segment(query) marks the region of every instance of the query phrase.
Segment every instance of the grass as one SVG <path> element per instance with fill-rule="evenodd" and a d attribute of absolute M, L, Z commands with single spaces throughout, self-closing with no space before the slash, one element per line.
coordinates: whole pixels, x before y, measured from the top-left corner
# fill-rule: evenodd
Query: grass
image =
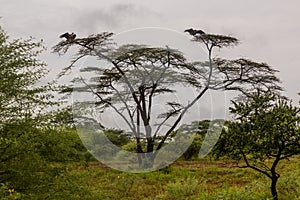
<path fill-rule="evenodd" d="M 122 199 L 169 200 L 192 199 L 190 200 L 207 199 L 229 200 L 234 199 L 240 200 L 243 199 L 272 199 L 269 190 L 269 186 L 270 182 L 267 178 L 251 169 L 242 169 L 234 167 L 234 163 L 225 161 L 214 161 L 202 160 L 189 162 L 179 161 L 173 164 L 167 169 L 155 172 L 142 174 L 132 174 L 121 172 L 108 168 L 104 165 L 98 162 L 92 162 L 85 165 L 77 163 L 55 164 L 55 166 L 62 165 L 65 169 L 64 173 L 59 173 L 46 188 L 39 188 L 31 193 L 24 196 L 22 199 L 51 199 L 55 200 L 66 199 L 79 199 L 83 200 L 96 199 L 103 200 L 108 199 Z M 281 175 L 278 184 L 278 188 L 280 199 L 300 199 L 300 157 L 295 157 L 289 161 L 285 161 L 279 166 Z"/>

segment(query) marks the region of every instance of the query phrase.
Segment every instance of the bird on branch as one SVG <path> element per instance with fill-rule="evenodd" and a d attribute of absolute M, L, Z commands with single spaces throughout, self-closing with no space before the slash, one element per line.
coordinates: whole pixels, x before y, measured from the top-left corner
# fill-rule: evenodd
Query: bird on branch
<path fill-rule="evenodd" d="M 183 32 L 188 32 L 190 35 L 195 36 L 198 34 L 202 35 L 206 33 L 205 32 L 201 30 L 196 30 L 191 28 L 186 30 Z"/>
<path fill-rule="evenodd" d="M 67 41 L 72 41 L 76 38 L 76 34 L 72 32 L 71 34 L 67 32 L 65 33 L 61 35 L 60 34 L 60 38 L 66 38 Z"/>

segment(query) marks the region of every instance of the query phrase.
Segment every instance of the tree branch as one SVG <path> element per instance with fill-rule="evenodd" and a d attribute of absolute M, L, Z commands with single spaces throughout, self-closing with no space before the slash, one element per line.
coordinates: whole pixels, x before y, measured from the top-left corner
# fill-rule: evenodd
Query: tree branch
<path fill-rule="evenodd" d="M 115 112 L 119 114 L 123 119 L 129 127 L 133 133 L 135 133 L 135 129 L 132 127 L 130 123 L 127 119 L 115 106 L 111 104 L 111 102 L 104 100 L 101 96 L 101 95 L 96 92 L 86 83 L 82 77 L 81 76 L 81 81 L 86 85 L 92 94 L 96 95 L 100 100 L 108 105 L 115 110 Z"/>
<path fill-rule="evenodd" d="M 240 152 L 246 164 L 246 167 L 248 167 L 257 171 L 265 175 L 271 179 L 272 179 L 272 176 L 265 171 L 257 167 L 250 164 L 246 156 L 242 150 L 240 150 Z"/>

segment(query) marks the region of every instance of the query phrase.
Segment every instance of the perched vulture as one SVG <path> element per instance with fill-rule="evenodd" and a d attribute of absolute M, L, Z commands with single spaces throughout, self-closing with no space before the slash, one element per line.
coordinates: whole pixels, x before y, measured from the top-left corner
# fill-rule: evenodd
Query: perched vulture
<path fill-rule="evenodd" d="M 65 33 L 61 35 L 60 34 L 60 38 L 65 38 L 68 40 L 66 41 L 71 41 L 75 39 L 76 38 L 76 34 L 72 32 L 70 35 L 67 31 L 66 33 Z"/>
<path fill-rule="evenodd" d="M 195 30 L 191 28 L 186 30 L 183 32 L 187 32 L 191 35 L 194 36 L 198 34 L 202 35 L 206 33 L 205 32 L 201 30 Z"/>

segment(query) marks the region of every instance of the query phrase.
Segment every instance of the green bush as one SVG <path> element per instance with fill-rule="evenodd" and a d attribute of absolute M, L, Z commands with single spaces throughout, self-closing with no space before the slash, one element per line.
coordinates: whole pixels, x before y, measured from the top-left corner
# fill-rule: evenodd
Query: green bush
<path fill-rule="evenodd" d="M 38 149 L 35 148 L 35 140 L 39 135 L 39 130 L 33 127 L 30 120 L 25 121 L 21 120 L 11 123 L 5 123 L 0 130 L 0 134 L 1 138 L 6 138 L 4 145 L 2 142 L 0 150 L 1 151 L 0 158 L 0 182 L 5 182 L 9 180 L 11 185 L 16 189 L 21 190 L 25 190 L 35 184 L 39 184 L 42 176 L 40 172 L 45 170 L 46 166 L 47 166 L 43 159 L 39 156 Z"/>
<path fill-rule="evenodd" d="M 40 155 L 48 161 L 53 162 L 76 161 L 86 160 L 85 154 L 88 154 L 86 149 L 83 145 L 75 129 L 70 128 L 58 129 L 53 128 L 49 128 L 42 131 L 39 137 L 36 138 L 35 143 Z"/>
<path fill-rule="evenodd" d="M 87 152 L 74 129 L 60 129 L 52 128 L 45 129 L 39 128 L 35 128 L 30 121 L 21 121 L 7 124 L 0 129 L 1 143 L 0 151 L 3 151 L 0 155 L 0 182 L 5 182 L 9 181 L 11 187 L 13 187 L 16 191 L 20 191 L 25 194 L 31 193 L 31 189 L 41 188 L 46 186 L 58 175 L 64 172 L 64 167 L 55 167 L 48 163 L 50 162 L 73 161 L 79 161 L 84 160 L 85 153 Z"/>

